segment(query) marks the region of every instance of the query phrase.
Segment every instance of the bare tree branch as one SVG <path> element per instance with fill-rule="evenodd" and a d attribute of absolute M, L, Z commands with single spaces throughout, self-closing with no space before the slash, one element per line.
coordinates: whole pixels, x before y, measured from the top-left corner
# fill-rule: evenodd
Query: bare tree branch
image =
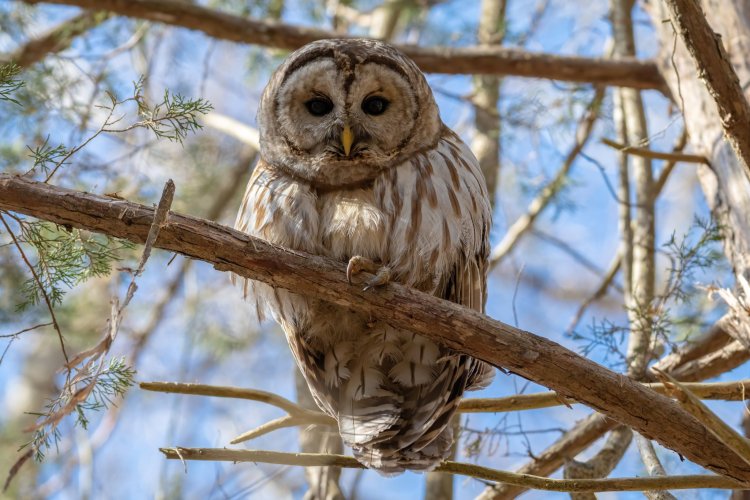
<path fill-rule="evenodd" d="M 28 42 L 13 52 L 0 55 L 0 64 L 14 63 L 21 67 L 28 67 L 40 61 L 50 54 L 60 52 L 68 48 L 76 37 L 85 33 L 111 17 L 110 13 L 102 12 L 85 12 L 61 23 L 50 30 L 45 34 Z"/>
<path fill-rule="evenodd" d="M 648 148 L 629 146 L 605 138 L 601 141 L 608 146 L 614 148 L 623 153 L 641 157 L 649 159 L 664 160 L 672 162 L 684 162 L 709 164 L 708 160 L 705 156 L 699 155 L 670 152 L 664 152 L 654 151 Z"/>
<path fill-rule="evenodd" d="M 344 263 L 283 248 L 209 221 L 172 213 L 161 231 L 157 247 L 213 263 L 216 270 L 227 271 L 277 287 L 308 295 L 370 315 L 394 326 L 422 335 L 457 351 L 509 370 L 579 401 L 657 441 L 699 464 L 724 475 L 750 483 L 750 466 L 737 461 L 733 452 L 713 436 L 706 435 L 701 424 L 672 401 L 549 340 L 499 322 L 450 302 L 392 283 L 382 289 L 365 291 L 346 282 Z M 84 228 L 140 243 L 144 242 L 154 216 L 153 208 L 129 202 L 66 189 L 7 175 L 0 175 L 0 209 L 15 211 L 61 224 Z"/>
<path fill-rule="evenodd" d="M 629 160 L 632 165 L 633 192 L 635 200 L 634 215 L 631 221 L 630 241 L 625 241 L 627 248 L 623 255 L 633 259 L 630 263 L 623 262 L 623 269 L 629 269 L 631 283 L 625 283 L 625 305 L 627 309 L 630 328 L 627 351 L 627 376 L 640 380 L 647 375 L 647 367 L 653 356 L 654 340 L 652 336 L 652 316 L 651 307 L 654 300 L 655 276 L 655 197 L 652 164 L 650 159 L 640 156 L 622 157 L 625 170 Z M 618 89 L 622 123 L 620 133 L 627 144 L 642 145 L 648 141 L 647 123 L 641 94 L 637 89 Z M 615 56 L 619 58 L 636 55 L 632 16 L 633 2 L 629 0 L 612 0 L 610 4 Z M 630 211 L 630 197 L 619 199 L 622 211 Z M 628 182 L 628 174 L 623 181 Z M 627 186 L 622 186 L 623 192 Z"/>
<path fill-rule="evenodd" d="M 650 476 L 667 476 L 666 472 L 661 463 L 658 457 L 651 441 L 636 433 L 635 437 L 637 446 L 643 462 Z M 644 494 L 649 500 L 677 500 L 669 491 L 645 491 Z"/>
<path fill-rule="evenodd" d="M 750 352 L 743 342 L 735 340 L 718 350 L 705 355 L 701 357 L 683 364 L 669 373 L 677 379 L 683 381 L 693 381 L 716 376 L 743 364 L 750 358 Z"/>
<path fill-rule="evenodd" d="M 661 489 L 685 489 L 708 488 L 741 489 L 744 485 L 730 479 L 713 475 L 675 476 L 635 478 L 588 479 L 565 480 L 520 474 L 492 469 L 473 464 L 447 461 L 437 467 L 436 471 L 468 476 L 489 481 L 496 481 L 546 491 L 580 492 L 617 491 L 637 491 Z M 160 449 L 166 458 L 178 460 L 199 460 L 245 462 L 257 462 L 286 465 L 306 466 L 334 466 L 350 468 L 364 468 L 352 457 L 337 455 L 302 453 L 290 453 L 256 450 L 243 450 L 177 447 Z"/>
<path fill-rule="evenodd" d="M 727 314 L 721 318 L 706 332 L 700 336 L 697 340 L 688 342 L 687 345 L 671 353 L 660 360 L 652 367 L 669 373 L 673 373 L 680 367 L 689 362 L 713 353 L 721 349 L 731 342 L 732 338 L 726 330 L 731 324 L 731 315 Z M 687 380 L 681 377 L 677 378 L 681 380 Z"/>
<path fill-rule="evenodd" d="M 624 426 L 617 426 L 609 435 L 604 445 L 592 458 L 585 462 L 580 462 L 573 460 L 568 460 L 565 465 L 564 472 L 564 478 L 574 480 L 601 478 L 608 476 L 622 459 L 632 440 L 632 430 Z M 577 492 L 570 495 L 572 500 L 596 500 L 596 496 L 591 492 Z"/>
<path fill-rule="evenodd" d="M 487 75 L 478 75 L 473 77 L 473 94 L 471 100 L 473 104 L 475 132 L 471 144 L 471 150 L 475 154 L 486 181 L 492 207 L 494 207 L 498 185 L 498 179 L 501 165 L 500 158 L 500 148 L 501 118 L 498 110 L 501 82 L 499 78 Z M 481 0 L 477 37 L 479 44 L 486 47 L 501 46 L 505 36 L 507 0 Z"/>
<path fill-rule="evenodd" d="M 308 424 L 335 425 L 335 420 L 316 410 L 312 411 L 274 394 L 253 389 L 190 383 L 166 382 L 141 382 L 139 388 L 150 391 L 191 395 L 223 397 L 252 400 L 275 406 L 292 415 L 311 417 Z M 572 404 L 576 401 L 561 397 L 558 393 L 550 391 L 496 398 L 469 398 L 461 400 L 458 407 L 459 413 L 497 413 L 538 409 Z M 750 380 L 741 380 L 734 382 L 699 383 L 683 383 L 682 385 L 698 398 L 711 400 L 741 401 L 749 398 Z M 669 394 L 662 383 L 644 384 L 660 394 Z"/>
<path fill-rule="evenodd" d="M 423 71 L 432 73 L 506 75 L 608 85 L 631 86 L 635 88 L 665 90 L 666 86 L 658 68 L 654 63 L 630 58 L 617 61 L 535 53 L 498 47 L 468 47 L 464 48 L 397 46 L 414 60 Z M 108 11 L 120 15 L 144 19 L 200 31 L 209 36 L 219 39 L 292 50 L 319 39 L 346 37 L 346 34 L 236 16 L 201 6 L 175 0 L 23 0 L 29 3 L 54 3 Z"/>

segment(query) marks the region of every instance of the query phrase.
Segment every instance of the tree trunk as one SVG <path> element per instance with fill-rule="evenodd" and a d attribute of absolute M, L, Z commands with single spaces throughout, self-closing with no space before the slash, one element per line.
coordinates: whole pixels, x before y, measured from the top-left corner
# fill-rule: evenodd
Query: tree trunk
<path fill-rule="evenodd" d="M 486 181 L 491 202 L 494 207 L 500 164 L 500 117 L 497 109 L 500 90 L 500 79 L 495 76 L 480 75 L 474 77 L 474 90 L 472 100 L 474 104 L 475 116 L 475 135 L 471 144 L 471 148 L 478 160 Z M 505 24 L 506 0 L 482 0 L 478 32 L 478 41 L 480 45 L 489 46 L 501 44 L 505 34 Z"/>
<path fill-rule="evenodd" d="M 693 149 L 707 157 L 711 165 L 698 165 L 698 174 L 701 186 L 716 221 L 723 230 L 725 251 L 737 275 L 750 276 L 750 182 L 733 150 L 725 139 L 714 99 L 710 96 L 687 50 L 673 28 L 668 11 L 661 1 L 649 0 L 645 3 L 661 41 L 661 65 L 672 94 L 673 98 L 682 111 Z M 747 84 L 750 80 L 750 61 L 746 58 L 750 50 L 750 3 L 743 0 L 703 0 L 702 4 L 708 20 L 714 30 L 720 34 L 733 65 L 748 96 Z"/>

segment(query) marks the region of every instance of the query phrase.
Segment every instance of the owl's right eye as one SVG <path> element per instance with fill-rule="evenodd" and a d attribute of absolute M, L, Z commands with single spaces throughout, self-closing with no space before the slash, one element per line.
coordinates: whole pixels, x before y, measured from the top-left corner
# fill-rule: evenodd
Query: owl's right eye
<path fill-rule="evenodd" d="M 314 116 L 318 117 L 323 116 L 331 112 L 333 108 L 333 103 L 329 100 L 325 98 L 320 97 L 316 97 L 305 102 L 305 105 L 310 113 Z"/>

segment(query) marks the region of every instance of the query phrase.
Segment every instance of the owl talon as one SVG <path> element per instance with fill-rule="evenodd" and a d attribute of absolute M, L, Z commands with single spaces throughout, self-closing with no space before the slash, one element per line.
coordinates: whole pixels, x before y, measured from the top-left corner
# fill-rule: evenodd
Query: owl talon
<path fill-rule="evenodd" d="M 380 266 L 370 259 L 360 256 L 353 256 L 348 263 L 346 273 L 347 280 L 350 285 L 352 284 L 352 276 L 364 271 L 372 273 L 376 273 L 380 268 Z"/>
<path fill-rule="evenodd" d="M 376 272 L 374 277 L 366 281 L 362 291 L 366 291 L 370 289 L 388 284 L 391 280 L 391 270 L 388 266 L 383 266 L 378 268 Z"/>
<path fill-rule="evenodd" d="M 352 284 L 352 276 L 360 273 L 364 271 L 375 274 L 375 276 L 365 282 L 364 291 L 387 284 L 391 279 L 391 271 L 389 267 L 381 265 L 368 258 L 360 256 L 353 256 L 348 263 L 346 273 L 347 280 L 350 285 Z"/>

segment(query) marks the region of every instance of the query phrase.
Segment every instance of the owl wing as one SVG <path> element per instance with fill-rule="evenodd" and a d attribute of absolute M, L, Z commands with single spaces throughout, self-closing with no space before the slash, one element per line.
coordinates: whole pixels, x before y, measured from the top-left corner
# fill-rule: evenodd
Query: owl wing
<path fill-rule="evenodd" d="M 470 308 L 483 313 L 486 294 L 486 275 L 487 261 L 480 256 L 475 255 L 461 258 L 456 264 L 450 276 L 448 285 L 442 298 Z M 494 374 L 494 367 L 484 362 L 471 358 L 467 358 L 466 362 L 469 373 L 466 386 L 466 390 L 477 390 L 487 387 L 492 381 Z"/>
<path fill-rule="evenodd" d="M 456 134 L 449 130 L 440 146 L 442 159 L 447 162 L 461 167 L 461 177 L 466 189 L 457 190 L 458 201 L 460 205 L 469 209 L 468 217 L 462 219 L 463 231 L 468 237 L 462 238 L 462 250 L 444 278 L 446 282 L 442 289 L 441 297 L 484 314 L 487 297 L 487 287 L 488 261 L 490 250 L 489 238 L 492 212 L 486 184 L 477 159 Z M 484 362 L 469 357 L 466 362 L 469 373 L 466 389 L 471 390 L 482 389 L 490 384 L 494 375 L 494 367 Z"/>
<path fill-rule="evenodd" d="M 250 178 L 234 225 L 235 229 L 285 247 L 310 253 L 316 253 L 315 238 L 317 231 L 317 218 L 312 215 L 315 211 L 315 195 L 309 190 L 273 169 L 264 159 L 260 158 L 254 168 Z M 276 291 L 267 285 L 235 275 L 231 275 L 231 282 L 242 287 L 244 298 L 255 303 L 259 320 L 264 319 L 265 313 L 270 311 L 276 322 L 283 323 L 279 315 L 283 311 Z"/>
<path fill-rule="evenodd" d="M 234 225 L 235 229 L 285 247 L 312 253 L 316 252 L 317 217 L 311 216 L 315 209 L 316 196 L 308 189 L 272 168 L 264 159 L 260 157 L 251 175 Z M 268 312 L 282 328 L 293 356 L 305 379 L 318 406 L 330 415 L 335 416 L 338 402 L 327 386 L 325 378 L 326 370 L 325 350 L 319 344 L 313 345 L 308 334 L 314 325 L 308 312 L 312 309 L 319 311 L 332 308 L 317 300 L 295 294 L 287 290 L 274 288 L 263 283 L 232 274 L 231 281 L 242 288 L 244 298 L 255 305 L 258 319 L 262 321 Z"/>

